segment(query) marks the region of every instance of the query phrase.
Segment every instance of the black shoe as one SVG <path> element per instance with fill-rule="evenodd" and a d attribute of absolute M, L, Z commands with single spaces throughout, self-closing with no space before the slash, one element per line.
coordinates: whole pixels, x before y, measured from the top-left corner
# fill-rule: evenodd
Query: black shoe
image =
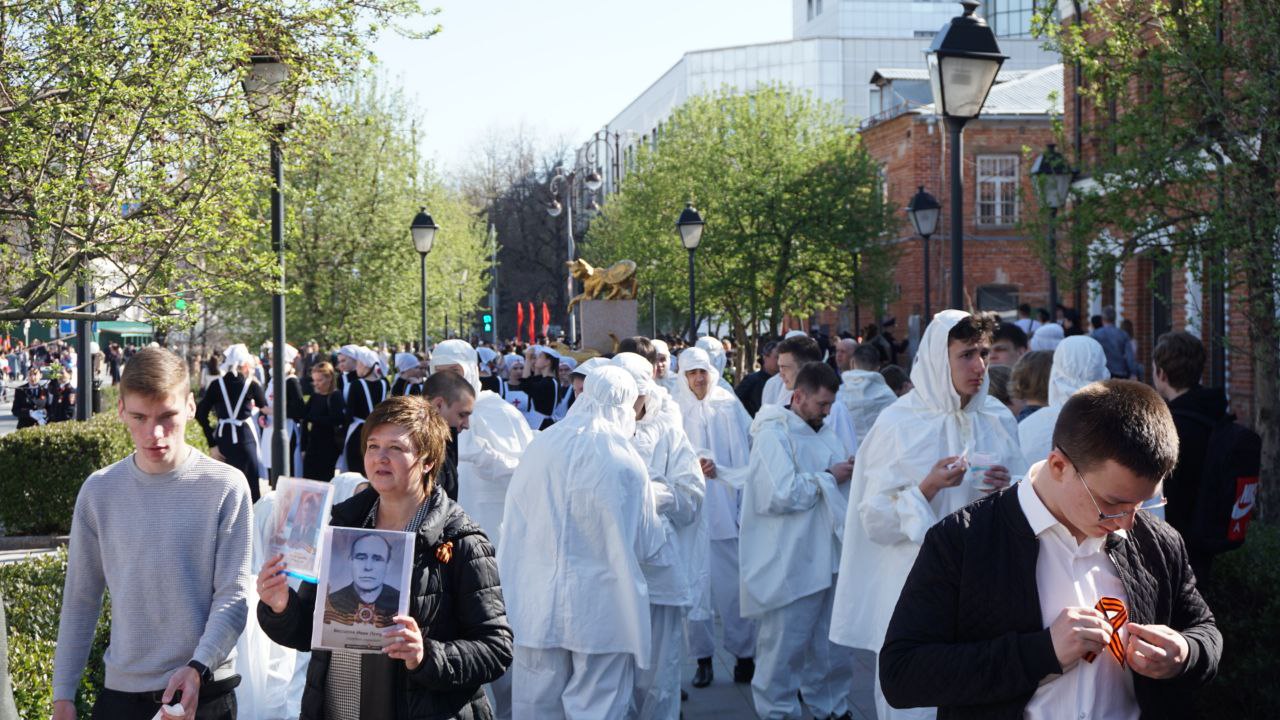
<path fill-rule="evenodd" d="M 734 670 L 734 682 L 739 684 L 750 683 L 754 675 L 755 667 L 753 658 L 738 658 Z"/>
<path fill-rule="evenodd" d="M 691 684 L 696 688 L 703 688 L 709 686 L 712 682 L 714 678 L 714 674 L 712 664 L 712 658 L 700 658 L 698 661 L 698 666 Z"/>
<path fill-rule="evenodd" d="M 687 701 L 689 696 L 688 695 L 687 691 L 681 689 L 681 701 L 683 702 Z"/>
<path fill-rule="evenodd" d="M 852 716 L 851 711 L 847 711 L 847 712 L 839 716 L 833 714 L 828 716 L 830 720 L 852 720 Z"/>

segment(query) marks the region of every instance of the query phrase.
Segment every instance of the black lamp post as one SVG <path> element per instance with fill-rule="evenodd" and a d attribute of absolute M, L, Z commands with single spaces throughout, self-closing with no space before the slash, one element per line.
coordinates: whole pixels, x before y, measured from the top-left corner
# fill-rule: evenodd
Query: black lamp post
<path fill-rule="evenodd" d="M 1055 144 L 1050 143 L 1045 153 L 1037 157 L 1032 166 L 1031 174 L 1040 202 L 1049 208 L 1050 218 L 1048 232 L 1049 280 L 1049 308 L 1051 316 L 1055 314 L 1058 305 L 1056 232 L 1055 228 L 1057 211 L 1066 203 L 1073 174 L 1066 158 L 1056 150 Z"/>
<path fill-rule="evenodd" d="M 547 210 L 550 217 L 558 217 L 563 211 L 566 216 L 566 228 L 567 264 L 574 261 L 576 252 L 573 231 L 573 184 L 576 177 L 576 172 L 565 173 L 562 166 L 557 166 L 549 184 L 553 199 Z M 569 347 L 575 346 L 577 341 L 576 322 L 573 312 L 569 310 L 567 320 L 567 338 Z M 567 276 L 566 283 L 567 289 L 566 302 L 572 300 L 574 293 L 574 280 L 571 268 L 567 268 Z M 562 186 L 566 188 L 563 206 L 559 199 Z"/>
<path fill-rule="evenodd" d="M 689 201 L 676 222 L 676 227 L 679 232 L 682 245 L 688 250 L 689 264 L 689 337 L 688 342 L 692 345 L 696 343 L 697 334 L 695 282 L 696 274 L 694 256 L 701 239 L 704 227 L 704 222 L 700 215 Z"/>
<path fill-rule="evenodd" d="M 469 340 L 465 328 L 464 318 L 467 314 L 464 309 L 463 291 L 469 275 L 469 271 L 464 269 L 458 278 L 458 308 L 457 312 L 458 328 L 458 337 L 464 340 Z"/>
<path fill-rule="evenodd" d="M 268 125 L 271 131 L 270 162 L 273 182 L 271 192 L 271 227 L 272 247 L 277 256 L 280 280 L 272 295 L 272 383 L 276 400 L 273 410 L 270 484 L 274 489 L 278 477 L 290 475 L 290 458 L 285 431 L 285 301 L 284 297 L 285 261 L 282 235 L 284 214 L 282 192 L 283 180 L 280 138 L 292 120 L 295 98 L 290 82 L 290 67 L 275 55 L 255 55 L 250 57 L 248 71 L 242 83 L 251 112 L 256 119 Z"/>
<path fill-rule="evenodd" d="M 951 190 L 951 307 L 963 310 L 963 195 L 961 165 L 961 137 L 964 124 L 979 115 L 1001 65 L 1007 57 L 1000 52 L 994 33 L 984 20 L 974 14 L 980 3 L 976 0 L 960 0 L 965 14 L 952 19 L 941 29 L 927 53 L 928 70 L 936 112 L 944 117 L 949 131 Z"/>
<path fill-rule="evenodd" d="M 423 206 L 411 223 L 411 234 L 415 249 L 420 254 L 421 276 L 421 351 L 426 353 L 428 338 L 426 288 L 426 259 L 433 246 L 435 236 L 439 228 Z"/>
<path fill-rule="evenodd" d="M 918 190 L 905 209 L 916 231 L 923 238 L 923 306 L 924 324 L 927 325 L 932 319 L 930 303 L 931 299 L 930 280 L 930 236 L 936 232 L 941 206 L 934 196 L 924 190 L 924 186 L 918 186 Z"/>

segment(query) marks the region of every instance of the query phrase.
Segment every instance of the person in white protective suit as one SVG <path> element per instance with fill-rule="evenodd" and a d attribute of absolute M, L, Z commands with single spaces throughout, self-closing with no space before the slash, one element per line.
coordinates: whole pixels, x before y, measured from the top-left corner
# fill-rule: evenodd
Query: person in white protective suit
<path fill-rule="evenodd" d="M 512 671 L 514 718 L 520 719 L 590 718 L 625 718 L 632 702 L 636 669 L 650 666 L 649 590 L 640 564 L 657 558 L 667 540 L 644 462 L 631 444 L 639 395 L 631 374 L 620 367 L 598 367 L 585 381 L 584 392 L 563 420 L 533 438 L 512 478 L 504 511 L 503 540 L 497 553 L 508 617 L 516 638 Z"/>
<path fill-rule="evenodd" d="M 852 368 L 841 373 L 842 384 L 836 401 L 848 411 L 858 438 L 865 438 L 881 412 L 897 400 L 897 396 L 888 386 L 879 370 L 880 360 L 879 350 L 873 346 L 864 344 L 853 348 L 851 355 Z"/>
<path fill-rule="evenodd" d="M 790 401 L 795 379 L 800 368 L 807 362 L 822 362 L 822 352 L 817 342 L 807 335 L 792 333 L 778 345 L 778 374 L 774 377 L 781 378 L 784 387 L 775 404 L 786 406 Z M 832 407 L 825 421 L 826 425 L 830 426 L 842 443 L 848 456 L 853 456 L 857 451 L 860 437 L 855 429 L 852 416 L 848 408 L 841 402 L 835 402 Z"/>
<path fill-rule="evenodd" d="M 844 718 L 851 710 L 853 652 L 828 641 L 833 595 L 840 555 L 847 496 L 843 487 L 851 478 L 853 463 L 834 430 L 824 423 L 840 384 L 834 370 L 820 362 L 809 362 L 796 375 L 790 407 L 763 406 L 753 421 L 749 471 L 745 482 L 740 535 L 741 613 L 758 621 L 758 631 L 752 697 L 760 718 L 801 718 L 803 710 L 798 691 L 815 718 Z"/>
<path fill-rule="evenodd" d="M 1048 394 L 1049 405 L 1028 417 L 1018 425 L 1019 444 L 1028 467 L 1044 460 L 1052 449 L 1052 438 L 1055 425 L 1063 406 L 1076 391 L 1093 382 L 1110 378 L 1104 350 L 1097 341 L 1085 334 L 1064 339 L 1058 345 L 1054 352 L 1050 374 Z"/>
<path fill-rule="evenodd" d="M 723 631 L 723 646 L 738 659 L 734 669 L 734 682 L 749 683 L 754 675 L 755 623 L 741 616 L 739 600 L 739 550 L 738 543 L 743 477 L 748 467 L 750 448 L 749 434 L 752 420 L 735 394 L 726 391 L 713 381 L 715 369 L 708 355 L 700 348 L 690 348 L 681 353 L 680 384 L 675 395 L 683 417 L 685 431 L 699 459 L 707 483 L 701 523 L 707 532 L 699 550 L 705 554 L 708 570 L 697 590 L 694 607 L 689 613 L 688 628 L 690 652 L 699 663 L 692 685 L 705 688 L 714 678 L 712 659 L 715 647 L 713 610 L 720 615 Z"/>
<path fill-rule="evenodd" d="M 654 363 L 654 380 L 674 397 L 680 384 L 680 379 L 672 369 L 672 360 L 669 344 L 659 339 L 652 339 L 651 342 L 656 353 L 656 359 Z"/>
<path fill-rule="evenodd" d="M 789 397 L 785 383 L 781 373 L 777 373 L 768 379 L 762 392 L 761 401 L 762 406 L 771 404 L 786 405 Z M 791 330 L 784 335 L 783 341 L 795 337 L 808 337 L 805 332 L 797 330 Z"/>
<path fill-rule="evenodd" d="M 649 588 L 651 635 L 650 666 L 636 672 L 635 693 L 636 717 L 642 720 L 676 720 L 680 714 L 681 675 L 686 649 L 685 618 L 694 601 L 699 575 L 706 573 L 705 556 L 697 551 L 706 538 L 701 520 L 706 487 L 698 459 L 685 433 L 678 404 L 653 380 L 653 364 L 636 353 L 619 353 L 611 363 L 632 373 L 643 404 L 637 412 L 636 430 L 632 440 L 649 473 L 667 541 L 657 558 L 640 564 Z"/>
<path fill-rule="evenodd" d="M 719 386 L 724 388 L 733 393 L 733 387 L 723 376 L 724 368 L 726 367 L 727 359 L 723 344 L 719 339 L 711 336 L 702 336 L 696 341 L 695 346 L 707 353 L 716 370 L 715 378 Z"/>
<path fill-rule="evenodd" d="M 1054 323 L 1047 323 L 1037 328 L 1029 340 L 1029 350 L 1034 351 L 1054 351 L 1064 339 L 1064 332 L 1061 326 Z"/>
<path fill-rule="evenodd" d="M 987 363 L 994 320 L 957 310 L 939 312 L 925 330 L 910 377 L 915 388 L 882 412 L 865 440 L 854 469 L 830 638 L 841 645 L 878 652 L 899 594 L 928 529 L 945 516 L 1026 473 L 1026 467 L 1018 444 L 1016 422 L 1006 407 L 988 394 Z M 877 679 L 875 693 L 879 719 L 933 717 L 934 709 L 896 710 L 885 701 Z"/>

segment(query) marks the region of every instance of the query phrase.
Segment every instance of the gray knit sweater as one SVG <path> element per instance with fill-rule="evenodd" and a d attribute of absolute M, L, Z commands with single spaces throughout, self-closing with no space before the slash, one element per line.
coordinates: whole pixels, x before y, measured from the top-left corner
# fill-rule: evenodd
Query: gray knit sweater
<path fill-rule="evenodd" d="M 144 692 L 164 689 L 171 674 L 193 659 L 216 669 L 228 660 L 246 623 L 252 524 L 247 484 L 241 472 L 192 448 L 187 459 L 172 472 L 154 475 L 141 472 L 131 456 L 91 475 L 80 489 L 73 520 L 54 671 L 54 700 L 73 700 L 88 658 L 105 588 L 112 601 L 110 644 L 105 656 L 105 687 L 121 692 Z"/>

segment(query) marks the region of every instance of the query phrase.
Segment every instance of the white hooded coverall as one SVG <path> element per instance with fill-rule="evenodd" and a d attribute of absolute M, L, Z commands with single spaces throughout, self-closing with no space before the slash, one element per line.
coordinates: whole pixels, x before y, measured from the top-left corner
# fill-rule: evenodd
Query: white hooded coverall
<path fill-rule="evenodd" d="M 866 438 L 880 413 L 896 401 L 897 397 L 889 387 L 880 372 L 852 369 L 841 374 L 842 384 L 837 396 L 837 403 L 847 410 L 858 439 Z"/>
<path fill-rule="evenodd" d="M 638 391 L 630 373 L 620 368 L 603 366 L 586 377 L 584 392 L 563 420 L 541 433 L 529 444 L 508 488 L 503 521 L 503 541 L 496 552 L 508 616 L 515 638 L 513 673 L 513 716 L 518 720 L 556 718 L 624 718 L 632 701 L 635 668 L 649 667 L 651 644 L 648 587 L 640 565 L 658 556 L 666 539 L 645 465 L 631 444 Z"/>
<path fill-rule="evenodd" d="M 940 519 L 984 495 L 967 475 L 958 486 L 943 489 L 927 501 L 918 486 L 939 459 L 979 452 L 994 454 L 1015 480 L 1027 471 L 1017 440 L 1016 420 L 1003 404 L 988 395 L 988 378 L 963 408 L 951 377 L 947 333 L 969 313 L 951 309 L 937 314 L 925 331 L 910 378 L 915 388 L 881 413 L 868 436 L 863 441 L 851 482 L 844 543 L 830 632 L 831 640 L 842 645 L 879 652 L 890 617 L 927 530 Z M 887 705 L 876 682 L 877 711 L 880 719 L 934 717 L 934 709 L 895 710 Z"/>
<path fill-rule="evenodd" d="M 752 691 L 755 708 L 761 718 L 801 718 L 802 708 L 796 692 L 803 692 L 804 701 L 816 717 L 839 716 L 850 709 L 852 652 L 828 641 L 835 576 L 838 569 L 847 497 L 826 469 L 849 458 L 834 430 L 825 424 L 817 431 L 790 409 L 775 405 L 762 407 L 753 422 L 749 470 L 744 488 L 740 537 L 741 613 L 758 621 L 758 634 Z"/>
<path fill-rule="evenodd" d="M 1054 351 L 1048 394 L 1049 405 L 1027 417 L 1018 426 L 1018 434 L 1021 448 L 1028 467 L 1045 459 L 1052 449 L 1052 438 L 1057 419 L 1067 400 L 1078 390 L 1093 382 L 1110 378 L 1104 350 L 1097 341 L 1085 334 L 1063 339 Z"/>

